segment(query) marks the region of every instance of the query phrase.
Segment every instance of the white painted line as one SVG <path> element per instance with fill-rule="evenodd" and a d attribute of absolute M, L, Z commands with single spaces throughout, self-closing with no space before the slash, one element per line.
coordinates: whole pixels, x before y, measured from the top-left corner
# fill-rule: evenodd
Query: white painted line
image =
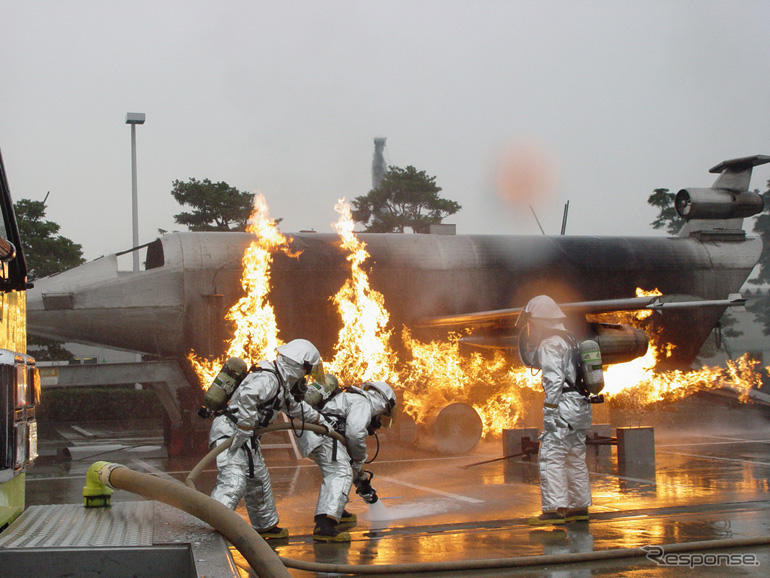
<path fill-rule="evenodd" d="M 26 484 L 38 482 L 56 481 L 65 480 L 80 479 L 85 480 L 85 472 L 79 475 L 48 477 L 38 478 L 34 478 L 30 477 L 28 472 L 26 479 Z"/>
<path fill-rule="evenodd" d="M 604 477 L 609 478 L 613 478 L 621 479 L 627 481 L 639 483 L 644 483 L 654 485 L 658 482 L 654 480 L 643 479 L 627 477 L 618 475 L 599 472 L 589 472 L 589 475 Z"/>
<path fill-rule="evenodd" d="M 86 437 L 93 438 L 96 434 L 93 433 L 83 428 L 76 425 L 70 425 L 70 428 L 74 430 L 82 435 Z"/>
<path fill-rule="evenodd" d="M 747 464 L 760 465 L 770 466 L 770 462 L 766 462 L 731 458 L 720 457 L 697 454 L 695 454 L 680 452 L 664 451 L 660 453 L 685 456 L 689 457 L 693 457 L 711 460 L 734 462 Z"/>
<path fill-rule="evenodd" d="M 723 435 L 719 435 L 701 434 L 703 438 L 704 437 L 712 438 L 717 439 L 731 440 L 738 441 L 749 441 L 744 438 L 740 438 L 731 436 Z"/>
<path fill-rule="evenodd" d="M 656 444 L 656 447 L 682 447 L 699 446 L 722 445 L 749 444 L 765 444 L 770 443 L 770 439 L 765 440 L 745 440 L 705 442 L 690 443 L 670 444 Z"/>
<path fill-rule="evenodd" d="M 385 480 L 400 485 L 427 492 L 445 496 L 453 499 L 470 503 L 484 503 L 484 500 L 469 497 L 444 491 L 429 487 L 413 484 L 389 477 L 382 476 L 378 476 L 378 479 Z"/>

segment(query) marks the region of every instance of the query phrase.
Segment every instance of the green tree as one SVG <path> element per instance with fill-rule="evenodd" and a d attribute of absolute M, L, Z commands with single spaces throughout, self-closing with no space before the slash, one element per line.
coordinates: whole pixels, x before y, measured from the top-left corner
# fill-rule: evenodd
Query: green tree
<path fill-rule="evenodd" d="M 668 233 L 675 236 L 683 226 L 685 221 L 677 213 L 674 205 L 675 195 L 665 188 L 656 188 L 648 198 L 648 202 L 651 206 L 659 208 L 659 214 L 651 224 L 654 229 L 659 229 L 665 227 Z"/>
<path fill-rule="evenodd" d="M 34 201 L 27 199 L 20 199 L 14 205 L 23 251 L 27 264 L 28 276 L 31 281 L 72 268 L 83 263 L 82 246 L 59 234 L 60 226 L 56 223 L 45 219 L 46 213 L 45 201 Z M 31 354 L 38 360 L 74 360 L 73 354 L 62 346 L 62 342 L 54 340 L 30 336 L 28 340 Z"/>
<path fill-rule="evenodd" d="M 353 201 L 352 215 L 354 220 L 365 225 L 365 231 L 378 233 L 393 232 L 404 232 L 406 227 L 411 227 L 415 233 L 428 233 L 431 224 L 440 224 L 442 219 L 459 211 L 461 207 L 458 203 L 438 196 L 441 188 L 436 185 L 435 178 L 427 175 L 425 171 L 418 171 L 413 165 L 402 168 L 391 165 L 378 186 L 366 195 L 356 197 Z"/>
<path fill-rule="evenodd" d="M 213 183 L 208 179 L 198 180 L 191 177 L 186 183 L 178 180 L 173 181 L 171 194 L 182 206 L 187 205 L 193 209 L 189 212 L 184 212 L 174 215 L 175 221 L 179 224 L 187 226 L 191 231 L 244 231 L 252 210 L 254 194 L 239 190 L 223 181 Z"/>
<path fill-rule="evenodd" d="M 767 288 L 770 283 L 770 179 L 767 183 L 767 189 L 762 195 L 764 202 L 764 211 L 755 219 L 753 231 L 758 234 L 762 242 L 762 252 L 758 264 L 759 269 L 758 276 L 750 281 L 751 283 L 765 286 L 763 290 L 758 291 L 752 303 L 747 306 L 748 310 L 754 313 L 761 324 L 765 335 L 770 335 L 770 293 Z"/>
<path fill-rule="evenodd" d="M 28 276 L 31 281 L 72 268 L 83 263 L 82 246 L 59 234 L 60 227 L 57 223 L 45 219 L 46 213 L 46 206 L 44 201 L 34 201 L 27 199 L 21 199 L 13 204 L 28 270 Z"/>
<path fill-rule="evenodd" d="M 675 198 L 675 194 L 670 192 L 668 188 L 656 188 L 648 198 L 648 204 L 659 209 L 659 213 L 653 222 L 650 223 L 654 229 L 660 229 L 665 227 L 667 232 L 672 235 L 677 235 L 686 222 L 677 212 L 674 205 Z M 737 319 L 728 312 L 725 312 L 719 320 L 718 328 L 724 337 L 738 337 L 742 335 L 742 331 L 737 327 Z"/>

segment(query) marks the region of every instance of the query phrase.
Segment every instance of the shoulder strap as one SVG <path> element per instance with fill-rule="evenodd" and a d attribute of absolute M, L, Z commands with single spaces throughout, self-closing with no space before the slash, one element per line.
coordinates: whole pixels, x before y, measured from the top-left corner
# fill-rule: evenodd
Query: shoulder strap
<path fill-rule="evenodd" d="M 337 388 L 333 390 L 331 394 L 324 400 L 323 400 L 318 404 L 317 405 L 316 410 L 321 411 L 325 406 L 325 405 L 341 392 L 342 390 L 341 388 L 337 387 Z"/>
<path fill-rule="evenodd" d="M 254 372 L 266 372 L 275 375 L 278 381 L 279 386 L 275 394 L 272 398 L 261 404 L 261 407 L 267 407 L 272 406 L 277 409 L 277 402 L 279 403 L 278 397 L 280 393 L 284 383 L 284 381 L 280 373 L 277 368 L 273 369 L 266 368 L 260 367 L 262 366 L 253 365 L 251 369 Z M 275 362 L 272 363 L 275 365 Z"/>
<path fill-rule="evenodd" d="M 571 380 L 568 376 L 565 375 L 565 381 L 571 388 L 575 388 L 578 384 L 575 382 L 580 382 L 580 373 L 579 369 L 580 361 L 579 347 L 575 335 L 569 331 L 555 330 L 555 334 L 563 338 L 569 347 L 571 355 L 572 362 L 575 368 L 576 374 L 576 381 Z"/>

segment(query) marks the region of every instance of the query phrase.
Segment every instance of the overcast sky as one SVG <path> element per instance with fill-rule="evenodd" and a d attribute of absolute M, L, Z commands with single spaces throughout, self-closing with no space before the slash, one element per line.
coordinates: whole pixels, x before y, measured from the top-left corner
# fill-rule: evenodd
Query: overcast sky
<path fill-rule="evenodd" d="M 435 176 L 444 196 L 462 203 L 463 209 L 450 219 L 461 233 L 536 234 L 539 229 L 527 209 L 505 206 L 495 193 L 494 164 L 508 142 L 532 142 L 546 152 L 559 176 L 555 194 L 535 206 L 547 233 L 559 233 L 564 202 L 570 200 L 569 234 L 646 235 L 655 213 L 645 202 L 654 187 L 709 186 L 714 180 L 707 170 L 724 159 L 770 152 L 770 4 L 767 0 L 691 1 L 379 1 L 268 2 L 246 1 L 0 1 L 0 87 L 0 143 L 14 198 L 48 199 L 48 218 L 60 223 L 64 235 L 83 245 L 87 259 L 128 248 L 131 243 L 130 128 L 123 123 L 126 111 L 146 112 L 147 124 L 138 128 L 140 243 L 155 239 L 159 229 L 178 230 L 172 216 L 182 209 L 170 195 L 171 181 L 192 177 L 224 180 L 241 190 L 262 191 L 285 233 L 310 228 L 330 233 L 335 199 L 365 194 L 371 186 L 372 137 L 386 136 L 386 162 L 400 166 L 411 164 Z M 755 170 L 752 187 L 762 187 L 770 177 L 768 164 Z"/>

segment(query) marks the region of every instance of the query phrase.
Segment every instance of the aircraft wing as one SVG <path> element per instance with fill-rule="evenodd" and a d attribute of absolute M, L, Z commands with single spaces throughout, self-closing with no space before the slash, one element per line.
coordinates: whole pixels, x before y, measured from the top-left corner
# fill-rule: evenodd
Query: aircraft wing
<path fill-rule="evenodd" d="M 660 311 L 687 308 L 741 306 L 745 304 L 745 300 L 740 293 L 729 294 L 728 299 L 714 300 L 694 300 L 679 295 L 635 297 L 629 298 L 563 303 L 558 304 L 566 315 L 584 314 L 594 314 L 621 311 L 647 310 Z M 430 317 L 419 320 L 418 326 L 434 328 L 448 328 L 515 325 L 524 308 L 519 307 L 451 315 Z"/>

